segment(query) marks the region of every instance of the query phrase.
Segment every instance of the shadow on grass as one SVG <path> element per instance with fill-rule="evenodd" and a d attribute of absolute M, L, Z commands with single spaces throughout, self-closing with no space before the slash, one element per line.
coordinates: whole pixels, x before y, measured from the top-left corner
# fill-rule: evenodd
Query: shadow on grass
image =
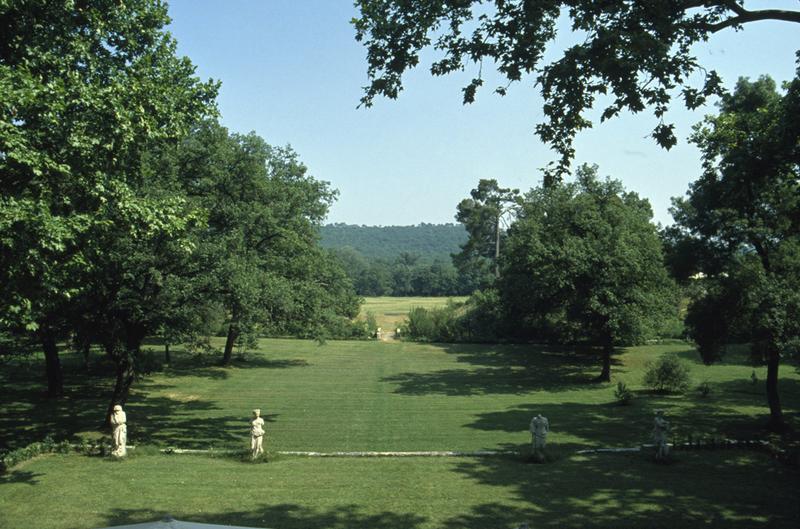
<path fill-rule="evenodd" d="M 254 506 L 247 510 L 218 514 L 198 515 L 194 513 L 169 513 L 176 518 L 188 521 L 259 528 L 292 529 L 325 528 L 325 529 L 392 528 L 415 529 L 425 522 L 427 518 L 411 513 L 380 512 L 376 514 L 363 512 L 362 508 L 356 505 L 344 505 L 325 510 L 316 510 L 297 504 L 279 504 L 275 505 Z M 161 519 L 167 514 L 145 509 L 115 509 L 107 518 L 106 523 L 110 525 L 133 524 Z"/>
<path fill-rule="evenodd" d="M 431 372 L 404 372 L 381 380 L 396 384 L 395 393 L 411 395 L 439 394 L 443 395 L 462 396 L 489 394 L 521 394 L 543 390 L 551 392 L 568 390 L 594 383 L 599 370 L 596 352 L 591 349 L 565 349 L 525 345 L 503 345 L 493 346 L 466 344 L 449 344 L 441 346 L 447 354 L 455 356 L 457 362 L 470 365 L 462 369 L 448 369 Z M 614 357 L 611 364 L 619 371 L 621 363 Z"/>
<path fill-rule="evenodd" d="M 102 358 L 95 358 L 90 371 L 85 371 L 77 354 L 63 354 L 64 394 L 61 399 L 46 398 L 42 359 L 22 358 L 6 364 L 0 374 L 0 451 L 19 448 L 49 436 L 57 440 L 75 440 L 77 434 L 89 432 L 95 437 L 109 435 L 103 427 L 105 412 L 114 387 L 113 367 Z M 149 396 L 151 392 L 172 390 L 171 380 L 183 377 L 202 377 L 214 379 L 226 379 L 234 369 L 287 369 L 309 365 L 304 360 L 273 358 L 254 355 L 235 361 L 231 369 L 219 367 L 215 358 L 190 356 L 175 352 L 174 363 L 158 373 L 159 383 L 153 383 L 149 377 L 134 383 L 126 409 L 129 422 L 129 439 L 132 444 L 145 442 L 187 448 L 230 445 L 249 438 L 249 410 L 242 410 L 242 417 L 226 416 L 207 417 L 219 409 L 213 402 Z M 277 415 L 267 415 L 264 420 L 275 422 Z"/>
<path fill-rule="evenodd" d="M 464 426 L 483 431 L 521 432 L 527 430 L 532 417 L 540 413 L 550 419 L 551 438 L 563 435 L 579 439 L 577 448 L 602 447 L 633 447 L 650 442 L 655 410 L 664 409 L 671 424 L 671 441 L 685 442 L 689 437 L 724 437 L 736 439 L 748 439 L 763 438 L 767 433 L 764 429 L 769 416 L 765 403 L 761 398 L 741 400 L 729 391 L 723 388 L 717 397 L 702 398 L 698 396 L 666 395 L 655 395 L 637 398 L 629 406 L 622 406 L 612 400 L 605 403 L 531 403 L 498 411 L 478 414 L 473 422 Z M 800 382 L 787 381 L 786 393 L 795 396 L 800 392 Z M 755 416 L 741 413 L 740 407 L 745 405 L 754 405 L 763 411 Z M 796 427 L 800 425 L 796 414 L 787 413 L 787 420 Z"/>
<path fill-rule="evenodd" d="M 2 474 L 0 474 L 0 485 L 7 484 L 26 484 L 32 486 L 38 484 L 38 478 L 43 474 L 20 470 L 14 470 L 14 471 Z"/>
<path fill-rule="evenodd" d="M 387 510 L 382 503 L 397 505 L 394 499 L 403 498 L 404 490 L 387 491 L 387 496 L 365 499 L 365 505 L 346 504 L 315 508 L 303 505 L 301 490 L 296 503 L 256 504 L 222 513 L 170 512 L 175 518 L 202 523 L 227 524 L 248 527 L 287 529 L 323 528 L 328 529 L 353 529 L 442 527 L 448 529 L 514 529 L 524 522 L 535 528 L 596 528 L 711 527 L 731 529 L 770 528 L 795 528 L 800 519 L 795 502 L 789 501 L 797 483 L 797 472 L 781 467 L 760 454 L 731 451 L 713 457 L 697 454 L 680 455 L 672 465 L 657 465 L 641 455 L 608 455 L 558 459 L 545 464 L 527 465 L 510 458 L 469 458 L 456 463 L 447 471 L 463 475 L 463 480 L 485 487 L 485 498 L 477 503 L 453 498 L 455 505 L 462 505 L 460 514 L 431 519 L 413 511 L 413 505 Z M 141 523 L 163 518 L 165 512 L 148 509 L 116 509 L 106 515 L 105 524 L 112 525 Z"/>
<path fill-rule="evenodd" d="M 538 465 L 524 465 L 502 458 L 469 459 L 458 463 L 455 470 L 471 480 L 490 487 L 512 488 L 517 500 L 527 505 L 523 508 L 488 502 L 474 507 L 462 515 L 448 521 L 442 526 L 454 529 L 466 527 L 516 527 L 522 522 L 529 522 L 531 527 L 642 527 L 718 527 L 746 529 L 752 527 L 797 527 L 800 516 L 795 504 L 788 500 L 798 483 L 797 471 L 777 465 L 762 454 L 733 451 L 711 457 L 701 454 L 677 453 L 672 465 L 657 465 L 644 454 L 605 454 Z"/>

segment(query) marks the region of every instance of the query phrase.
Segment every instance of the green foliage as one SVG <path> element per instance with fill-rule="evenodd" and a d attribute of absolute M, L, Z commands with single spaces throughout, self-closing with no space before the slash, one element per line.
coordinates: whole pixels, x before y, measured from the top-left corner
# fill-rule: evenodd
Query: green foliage
<path fill-rule="evenodd" d="M 450 262 L 437 259 L 431 262 L 416 254 L 402 253 L 394 260 L 388 261 L 381 259 L 369 260 L 351 248 L 329 250 L 331 254 L 339 261 L 346 272 L 358 294 L 366 296 L 443 296 L 458 295 L 469 292 L 471 288 Z"/>
<path fill-rule="evenodd" d="M 499 275 L 499 261 L 506 234 L 506 228 L 515 216 L 515 208 L 519 200 L 519 190 L 500 187 L 496 180 L 481 179 L 477 187 L 471 190 L 471 197 L 462 200 L 457 207 L 456 219 L 465 226 L 469 238 L 461 247 L 461 251 L 453 256 L 454 262 L 463 276 L 481 278 L 476 286 L 485 288 L 490 285 L 493 279 Z"/>
<path fill-rule="evenodd" d="M 86 287 L 85 272 L 97 266 L 88 254 L 104 241 L 96 234 L 114 230 L 135 236 L 169 232 L 171 224 L 182 222 L 171 201 L 160 201 L 138 194 L 142 154 L 155 143 L 177 141 L 197 118 L 213 112 L 217 84 L 199 82 L 190 61 L 176 55 L 176 43 L 165 29 L 168 19 L 165 5 L 161 1 L 133 0 L 121 7 L 103 0 L 87 0 L 77 10 L 72 2 L 51 2 L 45 7 L 36 2 L 3 2 L 0 6 L 2 25 L 0 50 L 0 91 L 4 94 L 0 113 L 0 182 L 5 193 L 0 201 L 0 293 L 3 321 L 32 330 L 59 325 L 64 310 Z"/>
<path fill-rule="evenodd" d="M 705 398 L 709 397 L 712 391 L 711 383 L 707 380 L 705 380 L 699 384 L 697 389 L 701 397 Z"/>
<path fill-rule="evenodd" d="M 690 188 L 686 199 L 673 199 L 673 212 L 680 237 L 704 248 L 720 265 L 706 270 L 706 288 L 698 294 L 689 307 L 687 322 L 690 336 L 696 341 L 705 362 L 712 362 L 720 356 L 725 342 L 742 341 L 751 343 L 754 355 L 768 362 L 767 393 L 771 411 L 770 427 L 778 431 L 785 428 L 777 388 L 778 365 L 782 354 L 791 354 L 800 334 L 800 218 L 797 213 L 800 209 L 800 126 L 796 117 L 800 111 L 800 68 L 797 77 L 785 86 L 785 94 L 779 94 L 773 81 L 766 76 L 752 82 L 741 78 L 734 92 L 721 100 L 719 115 L 707 117 L 696 129 L 692 139 L 703 153 L 703 174 Z"/>
<path fill-rule="evenodd" d="M 648 201 L 631 192 L 626 192 L 619 181 L 597 179 L 597 167 L 583 166 L 577 170 L 576 182 L 531 190 L 522 201 L 517 222 L 509 229 L 508 240 L 497 288 L 505 326 L 516 340 L 557 341 L 563 343 L 582 342 L 604 347 L 604 369 L 601 377 L 608 379 L 610 364 L 608 358 L 614 346 L 640 343 L 663 332 L 664 322 L 676 318 L 678 313 L 678 291 L 665 269 L 659 240 Z"/>
<path fill-rule="evenodd" d="M 633 392 L 629 389 L 624 381 L 619 381 L 615 390 L 614 393 L 615 398 L 620 405 L 628 405 L 632 402 L 633 398 Z"/>
<path fill-rule="evenodd" d="M 403 74 L 417 66 L 429 48 L 440 54 L 430 65 L 431 74 L 439 76 L 471 69 L 475 76 L 463 89 L 463 103 L 472 103 L 483 83 L 482 66 L 493 64 L 505 81 L 493 91 L 504 96 L 510 84 L 517 82 L 538 86 L 543 100 L 544 121 L 536 126 L 536 134 L 561 156 L 556 166 L 544 178 L 547 186 L 565 174 L 574 155 L 573 138 L 581 130 L 593 126 L 587 115 L 599 101 L 605 105 L 599 121 L 611 119 L 625 110 L 637 113 L 650 108 L 657 123 L 651 134 L 658 144 L 668 149 L 676 143 L 673 124 L 663 122 L 673 97 L 679 96 L 688 109 L 698 108 L 711 96 L 724 92 L 717 72 L 704 68 L 695 56 L 695 44 L 705 42 L 713 33 L 754 21 L 769 19 L 800 22 L 800 12 L 785 10 L 746 10 L 740 2 L 617 1 L 613 2 L 544 0 L 534 2 L 526 0 L 462 1 L 436 0 L 414 3 L 385 0 L 357 0 L 360 16 L 353 20 L 357 41 L 364 43 L 367 51 L 367 71 L 370 81 L 360 102 L 370 107 L 377 95 L 396 99 L 403 87 Z M 581 36 L 577 43 L 553 54 L 552 45 L 560 45 L 559 20 L 568 16 L 570 29 Z"/>
<path fill-rule="evenodd" d="M 463 327 L 460 321 L 461 305 L 457 303 L 449 302 L 446 306 L 429 308 L 417 307 L 412 308 L 408 315 L 406 323 L 401 328 L 401 335 L 412 340 L 430 342 L 458 342 L 464 337 Z"/>
<path fill-rule="evenodd" d="M 675 355 L 664 355 L 654 362 L 648 362 L 643 378 L 643 384 L 656 391 L 665 393 L 670 392 L 680 393 L 687 390 L 691 384 L 690 371 L 688 367 Z"/>
<path fill-rule="evenodd" d="M 71 450 L 71 446 L 69 442 L 65 441 L 57 442 L 48 436 L 43 441 L 32 443 L 22 448 L 10 451 L 0 455 L 0 474 L 3 474 L 13 467 L 40 455 L 51 453 L 58 453 L 62 454 L 67 453 Z"/>
<path fill-rule="evenodd" d="M 503 310 L 497 289 L 478 290 L 467 300 L 464 314 L 460 320 L 463 327 L 463 336 L 466 341 L 481 343 L 494 343 L 507 341 L 506 327 L 510 322 L 504 321 Z"/>

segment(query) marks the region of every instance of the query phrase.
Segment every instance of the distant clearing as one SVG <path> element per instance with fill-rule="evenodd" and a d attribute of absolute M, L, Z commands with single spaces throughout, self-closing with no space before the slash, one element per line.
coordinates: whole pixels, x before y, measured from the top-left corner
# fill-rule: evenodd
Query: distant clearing
<path fill-rule="evenodd" d="M 415 307 L 431 308 L 445 306 L 449 299 L 458 302 L 467 300 L 467 297 L 366 297 L 364 303 L 361 308 L 361 316 L 364 317 L 369 312 L 373 313 L 379 326 L 385 331 L 393 332 L 405 319 L 410 310 Z"/>

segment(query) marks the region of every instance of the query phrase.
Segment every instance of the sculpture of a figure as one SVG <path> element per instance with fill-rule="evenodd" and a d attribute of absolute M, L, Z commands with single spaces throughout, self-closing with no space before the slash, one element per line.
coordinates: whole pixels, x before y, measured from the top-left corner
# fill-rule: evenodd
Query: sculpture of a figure
<path fill-rule="evenodd" d="M 546 445 L 546 438 L 549 431 L 549 423 L 548 419 L 540 414 L 532 418 L 530 425 L 530 431 L 532 435 L 533 453 L 541 455 Z"/>
<path fill-rule="evenodd" d="M 663 410 L 656 410 L 654 421 L 654 425 L 652 433 L 656 451 L 655 457 L 659 460 L 667 458 L 669 454 L 668 437 L 670 426 L 669 421 L 666 420 Z"/>
<path fill-rule="evenodd" d="M 123 410 L 121 405 L 114 405 L 112 413 L 110 417 L 110 422 L 113 428 L 112 433 L 113 448 L 112 453 L 115 457 L 123 457 L 126 455 L 127 433 L 126 414 Z"/>
<path fill-rule="evenodd" d="M 253 460 L 263 453 L 263 438 L 265 434 L 264 427 L 265 421 L 260 417 L 261 411 L 260 409 L 253 409 L 253 418 L 250 423 L 251 425 L 251 452 Z"/>
<path fill-rule="evenodd" d="M 376 339 L 381 340 L 382 338 L 382 331 L 381 327 L 377 327 L 375 335 Z"/>

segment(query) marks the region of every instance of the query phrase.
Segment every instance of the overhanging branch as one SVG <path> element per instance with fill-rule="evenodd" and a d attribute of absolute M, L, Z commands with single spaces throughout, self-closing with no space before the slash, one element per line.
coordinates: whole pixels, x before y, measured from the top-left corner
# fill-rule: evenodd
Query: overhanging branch
<path fill-rule="evenodd" d="M 737 16 L 727 19 L 715 24 L 709 24 L 707 27 L 712 34 L 728 27 L 741 25 L 746 23 L 765 20 L 774 20 L 800 23 L 800 12 L 787 10 L 774 9 L 770 9 L 754 11 L 748 11 L 737 5 L 736 9 L 730 8 L 737 13 Z"/>

